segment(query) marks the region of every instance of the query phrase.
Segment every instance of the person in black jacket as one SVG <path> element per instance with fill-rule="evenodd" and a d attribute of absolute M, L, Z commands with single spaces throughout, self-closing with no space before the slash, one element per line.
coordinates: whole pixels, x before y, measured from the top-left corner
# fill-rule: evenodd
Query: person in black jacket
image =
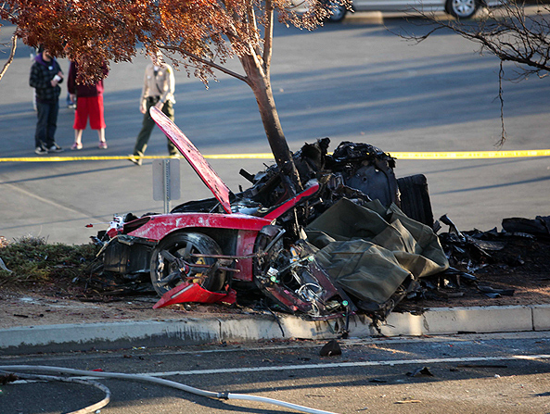
<path fill-rule="evenodd" d="M 63 80 L 63 73 L 57 60 L 44 48 L 40 46 L 39 51 L 31 68 L 29 83 L 31 87 L 35 88 L 36 94 L 37 116 L 37 122 L 35 136 L 35 153 L 40 155 L 50 153 L 54 153 L 64 151 L 55 141 L 54 137 L 57 127 L 57 120 L 59 108 L 59 96 L 61 92 L 60 84 Z"/>

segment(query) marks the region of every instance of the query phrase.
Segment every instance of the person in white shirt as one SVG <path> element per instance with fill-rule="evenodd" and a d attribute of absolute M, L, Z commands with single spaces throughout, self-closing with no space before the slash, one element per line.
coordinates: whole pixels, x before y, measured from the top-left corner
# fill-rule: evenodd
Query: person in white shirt
<path fill-rule="evenodd" d="M 137 137 L 133 153 L 129 157 L 130 161 L 137 165 L 142 165 L 142 157 L 145 153 L 150 136 L 155 124 L 149 113 L 150 107 L 154 106 L 160 110 L 173 121 L 174 119 L 174 110 L 173 106 L 175 102 L 174 96 L 175 88 L 175 81 L 173 68 L 162 60 L 162 55 L 159 53 L 150 55 L 151 63 L 146 68 L 144 78 L 144 82 L 140 102 L 140 111 L 144 114 L 142 127 Z M 177 149 L 169 139 L 167 139 L 168 151 L 170 156 L 176 156 L 180 154 Z"/>

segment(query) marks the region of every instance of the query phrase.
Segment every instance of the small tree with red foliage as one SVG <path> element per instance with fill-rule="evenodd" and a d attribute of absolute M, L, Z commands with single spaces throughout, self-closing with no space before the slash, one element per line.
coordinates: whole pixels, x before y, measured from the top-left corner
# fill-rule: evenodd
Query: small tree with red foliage
<path fill-rule="evenodd" d="M 101 75 L 100 62 L 131 61 L 142 46 L 149 52 L 163 51 L 175 66 L 182 66 L 205 83 L 219 70 L 246 83 L 253 91 L 270 146 L 280 170 L 291 180 L 288 189 L 292 192 L 301 188 L 300 181 L 278 117 L 270 81 L 274 18 L 276 12 L 279 22 L 310 30 L 322 23 L 329 13 L 322 0 L 305 0 L 309 7 L 305 14 L 296 14 L 287 0 L 47 0 L 7 0 L 0 5 L 0 18 L 10 21 L 18 27 L 15 33 L 25 44 L 35 47 L 41 44 L 60 57 L 67 56 L 77 62 L 87 80 L 92 81 Z M 232 58 L 240 59 L 243 70 L 242 74 L 229 69 L 224 65 Z"/>

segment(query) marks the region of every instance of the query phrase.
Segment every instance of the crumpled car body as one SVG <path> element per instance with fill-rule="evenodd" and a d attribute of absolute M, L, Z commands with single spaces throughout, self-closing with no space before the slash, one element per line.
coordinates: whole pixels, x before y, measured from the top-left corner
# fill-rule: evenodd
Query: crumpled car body
<path fill-rule="evenodd" d="M 177 207 L 169 214 L 147 214 L 138 218 L 130 213 L 123 217 L 116 216 L 103 238 L 108 239 L 102 248 L 104 271 L 126 275 L 150 273 L 153 286 L 162 297 L 155 307 L 185 302 L 199 302 L 206 303 L 221 302 L 231 304 L 236 302 L 235 286 L 261 290 L 285 311 L 305 313 L 314 318 L 338 316 L 349 311 L 350 302 L 344 293 L 333 285 L 327 275 L 315 262 L 312 251 L 283 243 L 287 232 L 279 223 L 286 221 L 292 223 L 296 206 L 306 203 L 319 189 L 319 182 L 310 179 L 303 191 L 295 196 L 267 208 L 252 200 L 235 197 L 199 152 L 178 127 L 156 108 L 151 108 L 151 116 L 214 194 L 214 199 L 195 201 Z"/>
<path fill-rule="evenodd" d="M 231 192 L 200 153 L 175 124 L 153 107 L 151 117 L 183 155 L 215 197 L 209 199 L 189 201 L 173 208 L 169 214 L 148 213 L 138 218 L 130 213 L 123 217 L 115 217 L 106 233 L 102 251 L 104 271 L 130 276 L 149 273 L 154 288 L 162 297 L 155 307 L 186 302 L 233 304 L 248 293 L 262 293 L 270 309 L 305 314 L 313 318 L 340 317 L 358 311 L 364 311 L 375 320 L 384 320 L 400 300 L 417 290 L 420 277 L 442 271 L 449 266 L 433 229 L 440 223 L 434 222 L 425 177 L 420 175 L 396 179 L 393 171 L 395 159 L 370 144 L 342 142 L 331 155 L 327 151 L 330 139 L 320 139 L 314 144 L 306 144 L 293 155 L 303 190 L 296 195 L 286 186 L 287 178 L 273 165 L 254 175 L 241 169 L 240 174 L 252 183 L 251 187 L 237 194 Z M 353 242 L 357 238 L 365 239 L 359 244 Z M 340 247 L 329 243 L 344 242 Z M 361 250 L 350 255 L 352 249 Z"/>

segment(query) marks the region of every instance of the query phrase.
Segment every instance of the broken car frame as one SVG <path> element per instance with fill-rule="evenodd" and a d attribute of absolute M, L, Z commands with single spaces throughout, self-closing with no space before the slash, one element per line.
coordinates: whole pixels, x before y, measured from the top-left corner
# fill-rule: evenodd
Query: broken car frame
<path fill-rule="evenodd" d="M 260 291 L 275 304 L 276 309 L 323 319 L 348 315 L 357 309 L 344 290 L 330 279 L 325 270 L 318 265 L 314 256 L 317 250 L 305 241 L 304 227 L 339 199 L 346 197 L 360 204 L 379 198 L 385 206 L 395 203 L 429 226 L 434 224 L 424 176 L 415 176 L 396 181 L 393 174 L 394 158 L 367 144 L 342 143 L 331 157 L 327 157 L 328 137 L 312 145 L 306 144 L 294 157 L 305 190 L 290 198 L 284 187 L 284 179 L 275 165 L 255 175 L 240 171 L 254 186 L 238 194 L 233 194 L 194 146 L 173 122 L 153 106 L 151 116 L 160 128 L 174 144 L 214 195 L 212 199 L 192 201 L 177 206 L 168 214 L 147 214 L 139 218 L 130 213 L 123 217 L 115 216 L 108 230 L 99 235 L 102 245 L 103 271 L 127 275 L 149 273 L 154 289 L 162 297 L 155 307 L 185 302 L 222 303 L 235 304 L 238 291 Z M 400 194 L 415 194 L 416 204 L 403 203 Z"/>

